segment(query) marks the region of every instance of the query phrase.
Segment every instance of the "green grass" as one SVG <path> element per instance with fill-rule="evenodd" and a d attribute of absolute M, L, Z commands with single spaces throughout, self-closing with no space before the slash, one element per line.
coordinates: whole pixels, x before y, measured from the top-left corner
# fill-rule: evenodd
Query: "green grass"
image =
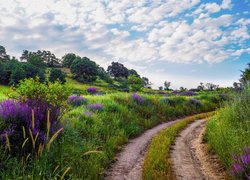
<path fill-rule="evenodd" d="M 145 157 L 143 168 L 143 179 L 148 180 L 155 179 L 153 180 L 170 179 L 175 179 L 174 175 L 172 173 L 172 169 L 171 164 L 169 158 L 171 147 L 178 133 L 190 123 L 198 119 L 201 119 L 206 118 L 214 114 L 213 111 L 212 113 L 208 113 L 200 114 L 188 117 L 179 122 L 178 122 L 163 130 L 157 135 L 153 138 L 151 142 L 148 150 Z"/>
<path fill-rule="evenodd" d="M 103 177 L 105 168 L 107 168 L 114 159 L 116 153 L 129 138 L 139 135 L 147 129 L 152 127 L 162 122 L 170 121 L 177 118 L 208 111 L 214 110 L 217 106 L 217 104 L 202 99 L 203 105 L 202 107 L 189 106 L 188 102 L 189 102 L 187 97 L 170 97 L 178 102 L 174 107 L 160 102 L 162 95 L 149 95 L 141 94 L 147 101 L 143 104 L 138 104 L 132 99 L 131 94 L 125 93 L 114 93 L 103 96 L 96 96 L 86 95 L 85 97 L 89 99 L 88 104 L 93 103 L 99 103 L 103 104 L 103 110 L 95 112 L 94 111 L 92 116 L 87 116 L 84 112 L 88 111 L 85 106 L 76 107 L 71 109 L 64 118 L 65 132 L 65 136 L 61 146 L 61 152 L 60 161 L 71 167 L 71 174 L 74 178 L 95 179 L 99 179 Z M 83 156 L 86 151 L 102 151 L 100 153 Z"/>
<path fill-rule="evenodd" d="M 9 92 L 10 88 L 8 86 L 0 85 L 0 101 L 6 99 L 7 97 L 7 93 Z"/>
<path fill-rule="evenodd" d="M 206 138 L 210 146 L 211 150 L 219 156 L 221 161 L 226 168 L 229 169 L 233 161 L 232 155 L 241 154 L 243 149 L 250 147 L 250 92 L 250 88 L 247 88 L 244 92 L 240 93 L 234 95 L 233 100 L 231 101 L 222 109 L 209 121 L 207 125 Z"/>

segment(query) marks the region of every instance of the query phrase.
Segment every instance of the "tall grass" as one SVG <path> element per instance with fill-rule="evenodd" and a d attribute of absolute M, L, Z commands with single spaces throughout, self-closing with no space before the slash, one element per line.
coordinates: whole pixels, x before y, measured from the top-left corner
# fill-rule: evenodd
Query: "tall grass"
<path fill-rule="evenodd" d="M 233 160 L 233 155 L 237 154 L 241 154 L 244 148 L 250 148 L 250 89 L 248 86 L 243 92 L 235 94 L 232 101 L 228 102 L 226 106 L 219 111 L 213 119 L 208 122 L 207 126 L 206 137 L 211 148 L 216 154 L 218 154 L 224 166 L 229 169 L 232 164 Z"/>

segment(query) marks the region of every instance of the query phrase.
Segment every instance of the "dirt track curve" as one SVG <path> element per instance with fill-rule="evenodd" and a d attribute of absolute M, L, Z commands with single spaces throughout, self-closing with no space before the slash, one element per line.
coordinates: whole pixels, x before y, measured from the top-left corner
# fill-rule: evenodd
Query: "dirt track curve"
<path fill-rule="evenodd" d="M 189 125 L 186 129 L 182 131 L 179 137 L 177 137 L 176 141 L 170 156 L 173 167 L 174 172 L 177 180 L 200 180 L 205 179 L 218 180 L 225 179 L 222 168 L 221 168 L 217 158 L 212 156 L 207 153 L 206 145 L 202 144 L 202 139 L 205 129 L 205 119 L 199 120 Z"/>
<path fill-rule="evenodd" d="M 138 137 L 129 141 L 128 143 L 124 148 L 117 156 L 117 160 L 106 173 L 106 175 L 105 179 L 108 180 L 138 180 L 142 179 L 142 167 L 144 160 L 144 156 L 148 146 L 153 136 L 160 132 L 163 129 L 181 120 L 182 119 L 177 120 L 160 124 L 157 126 L 153 128 L 148 130 Z"/>

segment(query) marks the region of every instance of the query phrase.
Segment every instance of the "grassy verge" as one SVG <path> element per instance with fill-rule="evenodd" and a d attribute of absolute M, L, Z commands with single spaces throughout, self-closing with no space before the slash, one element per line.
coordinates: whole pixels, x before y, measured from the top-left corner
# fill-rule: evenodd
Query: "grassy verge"
<path fill-rule="evenodd" d="M 148 180 L 155 179 L 153 180 L 162 179 L 174 179 L 174 177 L 171 170 L 171 164 L 169 160 L 169 155 L 171 146 L 174 142 L 175 138 L 180 131 L 187 126 L 187 124 L 192 122 L 198 119 L 200 119 L 208 117 L 214 114 L 214 112 L 210 112 L 212 113 L 205 113 L 192 116 L 188 117 L 181 121 L 176 123 L 173 125 L 163 130 L 157 135 L 153 138 L 148 151 L 145 158 L 143 169 L 143 179 Z"/>
<path fill-rule="evenodd" d="M 232 165 L 234 160 L 233 156 L 242 154 L 244 149 L 250 147 L 250 104 L 249 106 L 250 98 L 250 88 L 247 88 L 244 92 L 236 94 L 230 103 L 229 101 L 226 106 L 217 113 L 207 124 L 206 139 L 210 145 L 211 151 L 216 153 L 219 157 L 224 166 L 229 170 Z"/>

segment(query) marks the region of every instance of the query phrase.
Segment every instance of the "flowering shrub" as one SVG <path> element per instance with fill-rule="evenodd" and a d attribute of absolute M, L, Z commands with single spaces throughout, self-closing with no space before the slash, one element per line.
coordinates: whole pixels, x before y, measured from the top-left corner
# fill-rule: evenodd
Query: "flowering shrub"
<path fill-rule="evenodd" d="M 85 107 L 88 109 L 94 111 L 99 111 L 103 109 L 103 105 L 101 104 L 90 104 Z"/>
<path fill-rule="evenodd" d="M 87 91 L 89 93 L 94 94 L 98 92 L 99 91 L 95 88 L 91 87 L 92 88 L 88 88 Z"/>
<path fill-rule="evenodd" d="M 44 144 L 51 133 L 52 135 L 62 127 L 58 119 L 60 115 L 60 110 L 52 106 L 43 103 L 39 101 L 34 102 L 28 99 L 27 102 L 22 102 L 11 100 L 7 100 L 0 103 L 0 117 L 1 121 L 0 132 L 0 144 L 9 146 L 9 150 L 14 153 L 20 153 L 20 148 L 27 137 L 31 136 L 36 139 L 36 143 L 40 144 L 40 143 Z M 23 151 L 31 152 L 29 151 L 31 150 L 30 146 L 34 146 L 30 140 L 26 145 L 26 147 Z M 48 130 L 48 126 L 47 117 L 49 120 L 49 133 Z M 48 113 L 48 109 L 50 110 Z"/>
<path fill-rule="evenodd" d="M 249 149 L 245 149 L 243 154 L 239 156 L 235 155 L 233 157 L 234 162 L 232 166 L 232 171 L 233 175 L 239 178 L 240 179 L 247 179 L 249 180 L 250 178 L 250 147 Z"/>
<path fill-rule="evenodd" d="M 147 101 L 145 99 L 136 93 L 135 92 L 132 96 L 133 99 L 136 103 L 141 104 L 145 103 Z"/>
<path fill-rule="evenodd" d="M 197 99 L 193 98 L 190 98 L 189 100 L 189 104 L 192 105 L 196 106 L 197 107 L 201 107 L 202 105 L 201 101 Z"/>
<path fill-rule="evenodd" d="M 194 96 L 198 94 L 192 91 L 186 91 L 188 92 L 184 92 L 180 93 L 180 95 L 185 96 Z"/>
<path fill-rule="evenodd" d="M 88 99 L 81 96 L 77 96 L 73 95 L 68 98 L 68 103 L 74 106 L 80 106 L 84 104 L 87 104 L 88 100 Z"/>

